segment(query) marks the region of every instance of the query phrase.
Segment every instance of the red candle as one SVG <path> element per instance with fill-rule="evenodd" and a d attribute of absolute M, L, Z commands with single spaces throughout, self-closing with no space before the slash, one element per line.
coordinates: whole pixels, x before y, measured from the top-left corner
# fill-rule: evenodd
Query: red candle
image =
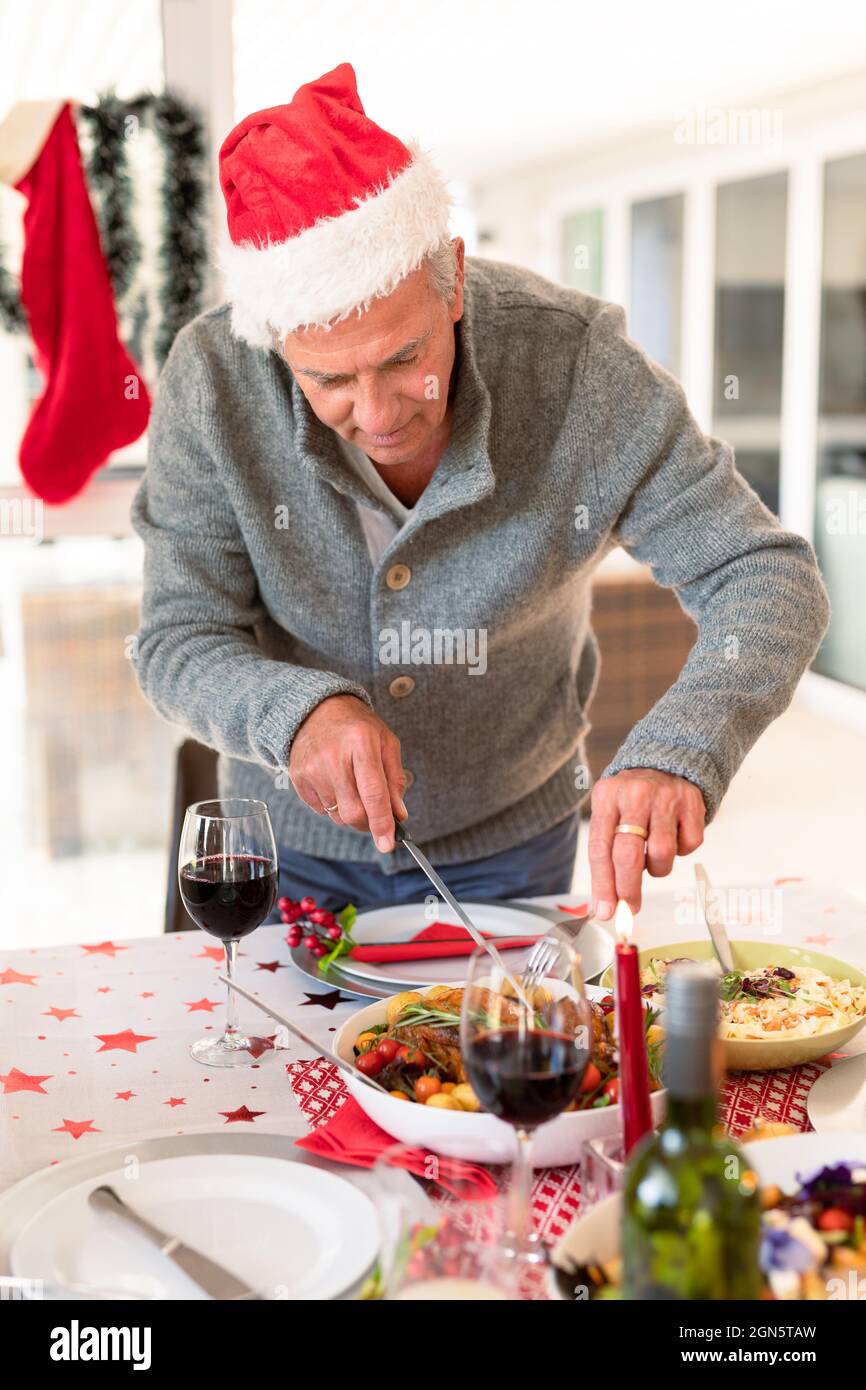
<path fill-rule="evenodd" d="M 652 1127 L 644 1013 L 637 949 L 631 942 L 633 916 L 626 902 L 620 900 L 615 915 L 615 927 L 618 940 L 615 948 L 616 968 L 615 998 L 619 1060 L 620 1100 L 623 1118 L 624 1150 L 626 1158 L 634 1146 Z"/>

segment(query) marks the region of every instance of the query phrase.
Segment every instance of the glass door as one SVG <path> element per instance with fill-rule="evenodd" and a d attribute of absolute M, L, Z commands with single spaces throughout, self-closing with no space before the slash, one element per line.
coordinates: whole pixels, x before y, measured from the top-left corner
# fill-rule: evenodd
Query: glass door
<path fill-rule="evenodd" d="M 720 186 L 717 190 L 714 391 L 714 433 L 735 446 L 737 466 L 771 510 L 778 513 L 787 199 L 787 173 L 779 173 Z"/>
<path fill-rule="evenodd" d="M 866 591 L 866 157 L 865 153 L 828 162 L 825 168 L 817 477 L 816 484 L 815 547 L 832 603 L 831 626 L 814 664 L 818 672 L 866 690 L 866 623 L 863 616 Z"/>

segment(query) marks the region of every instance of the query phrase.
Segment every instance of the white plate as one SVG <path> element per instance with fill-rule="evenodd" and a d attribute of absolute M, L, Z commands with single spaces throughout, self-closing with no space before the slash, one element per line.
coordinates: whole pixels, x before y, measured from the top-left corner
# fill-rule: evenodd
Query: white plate
<path fill-rule="evenodd" d="M 807 1100 L 807 1112 L 812 1125 L 817 1132 L 866 1130 L 866 1055 L 858 1055 L 835 1063 L 811 1087 Z"/>
<path fill-rule="evenodd" d="M 342 971 L 358 978 L 400 987 L 426 986 L 440 983 L 459 984 L 465 981 L 469 955 L 425 960 L 377 964 L 355 961 L 349 956 L 340 957 L 339 964 Z M 438 904 L 433 918 L 423 902 L 370 910 L 359 915 L 351 932 L 356 943 L 408 941 L 433 921 L 444 922 L 460 928 L 459 919 L 445 903 Z M 541 937 L 549 928 L 550 922 L 537 914 L 506 904 L 467 903 L 463 904 L 471 919 L 482 932 L 497 936 Z M 595 922 L 589 922 L 581 932 L 577 947 L 581 954 L 585 978 L 592 978 L 606 968 L 613 957 L 613 944 L 610 935 Z M 505 955 L 519 970 L 530 949 L 509 951 Z"/>
<path fill-rule="evenodd" d="M 372 1203 L 346 1180 L 312 1167 L 274 1158 L 232 1154 L 198 1154 L 131 1164 L 71 1186 L 38 1211 L 20 1231 L 10 1253 L 11 1273 L 20 1278 L 45 1280 L 46 1284 L 88 1285 L 161 1299 L 205 1299 L 209 1296 L 149 1242 L 131 1230 L 121 1218 L 94 1212 L 86 1200 L 91 1189 L 106 1182 L 138 1213 L 221 1264 L 268 1299 L 332 1299 L 361 1277 L 375 1261 L 379 1243 L 378 1219 Z"/>
<path fill-rule="evenodd" d="M 490 1114 L 447 1110 L 403 1101 L 367 1086 L 364 1082 L 348 1074 L 345 1085 L 371 1119 L 398 1141 L 471 1162 L 498 1164 L 513 1161 L 515 1138 L 512 1126 Z M 561 1114 L 534 1132 L 530 1157 L 534 1168 L 566 1166 L 580 1161 L 583 1146 L 588 1140 L 615 1132 L 621 1125 L 621 1110 L 619 1105 Z M 354 1060 L 353 1041 L 364 1029 L 385 1021 L 386 1001 L 380 1001 L 355 1012 L 334 1035 L 333 1052 L 346 1060 Z M 659 1125 L 665 1112 L 666 1092 L 660 1089 L 651 1095 L 651 1111 L 654 1125 Z M 547 986 L 558 997 L 569 990 L 563 982 L 547 981 Z M 591 999 L 601 998 L 606 991 L 589 985 L 586 994 Z"/>
<path fill-rule="evenodd" d="M 823 1167 L 841 1162 L 866 1163 L 866 1133 L 835 1132 L 824 1134 L 811 1133 L 758 1141 L 742 1146 L 762 1186 L 776 1185 L 786 1192 L 794 1192 L 801 1179 L 807 1179 Z M 595 1260 L 603 1263 L 620 1254 L 621 1194 L 617 1193 L 593 1206 L 576 1220 L 565 1234 L 554 1252 L 554 1260 L 560 1264 L 564 1258 L 580 1265 Z"/>

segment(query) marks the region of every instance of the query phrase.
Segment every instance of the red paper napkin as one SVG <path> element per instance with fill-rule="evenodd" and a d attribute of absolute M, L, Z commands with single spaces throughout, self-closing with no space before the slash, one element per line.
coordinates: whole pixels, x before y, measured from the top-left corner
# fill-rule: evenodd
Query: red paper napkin
<path fill-rule="evenodd" d="M 465 927 L 440 922 L 436 922 L 427 927 L 406 942 L 392 945 L 355 946 L 349 953 L 350 958 L 363 962 L 378 963 L 468 955 L 476 949 L 476 944 Z M 490 933 L 481 933 L 484 937 L 495 941 L 497 949 L 504 950 L 531 946 L 538 940 L 538 936 L 508 937 L 497 937 Z"/>
<path fill-rule="evenodd" d="M 349 1097 L 331 1120 L 297 1141 L 296 1145 L 321 1157 L 368 1169 L 373 1167 L 379 1157 L 398 1142 L 379 1127 L 362 1109 L 356 1100 Z M 430 1177 L 433 1172 L 438 1182 L 454 1196 L 462 1200 L 477 1201 L 489 1199 L 497 1195 L 498 1188 L 490 1172 L 480 1165 L 432 1154 L 425 1149 L 404 1149 L 402 1156 L 406 1161 L 399 1164 L 417 1177 Z"/>

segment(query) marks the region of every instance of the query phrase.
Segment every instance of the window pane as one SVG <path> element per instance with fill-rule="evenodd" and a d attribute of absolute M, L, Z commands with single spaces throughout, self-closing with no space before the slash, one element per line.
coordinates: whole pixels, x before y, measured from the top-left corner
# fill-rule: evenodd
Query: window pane
<path fill-rule="evenodd" d="M 564 219 L 562 227 L 562 279 L 566 285 L 598 296 L 602 293 L 603 273 L 603 212 L 597 209 L 575 213 Z"/>
<path fill-rule="evenodd" d="M 739 469 L 773 511 L 778 512 L 787 198 L 787 175 L 783 173 L 721 186 L 717 193 L 714 396 L 714 432 L 734 444 Z"/>
<path fill-rule="evenodd" d="M 4 539 L 0 544 L 0 711 L 6 750 L 0 820 L 4 862 L 16 870 L 4 873 L 4 910 L 0 931 L 0 945 L 93 939 L 94 930 L 129 935 L 160 930 L 164 909 L 175 733 L 152 712 L 138 690 L 131 659 L 138 620 L 141 554 L 138 540 L 69 539 L 50 543 Z"/>
<path fill-rule="evenodd" d="M 831 627 L 814 664 L 820 672 L 866 690 L 866 642 L 864 638 L 863 604 L 866 593 L 866 326 L 866 153 L 828 163 L 825 169 L 821 344 L 815 532 L 815 545 L 832 604 Z"/>
<path fill-rule="evenodd" d="M 630 334 L 652 357 L 676 376 L 680 374 L 683 234 L 683 195 L 676 195 L 634 204 L 632 209 L 631 254 Z"/>

